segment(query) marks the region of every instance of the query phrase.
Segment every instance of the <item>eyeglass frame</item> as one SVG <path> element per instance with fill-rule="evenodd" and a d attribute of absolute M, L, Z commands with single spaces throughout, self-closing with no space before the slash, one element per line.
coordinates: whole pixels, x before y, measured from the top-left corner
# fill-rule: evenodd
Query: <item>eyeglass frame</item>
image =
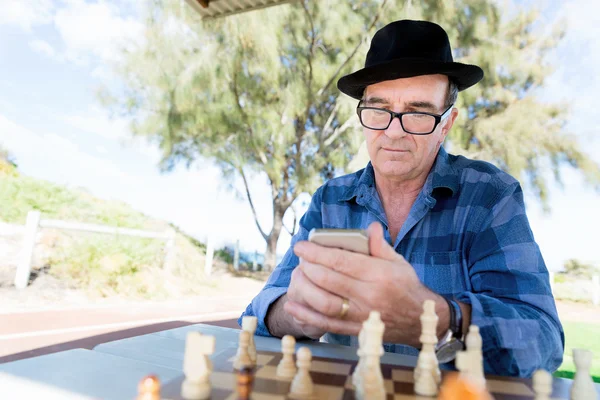
<path fill-rule="evenodd" d="M 450 112 L 454 106 L 454 104 L 450 105 L 442 114 L 436 114 L 424 112 L 417 111 L 403 112 L 397 113 L 387 109 L 375 107 L 362 107 L 359 105 L 363 102 L 359 102 L 359 104 L 356 109 L 359 120 L 362 126 L 368 129 L 381 131 L 382 130 L 387 130 L 395 118 L 398 118 L 400 123 L 403 130 L 408 133 L 414 135 L 427 135 L 432 134 L 441 122 L 443 120 L 448 117 Z M 435 123 L 433 128 L 430 132 L 426 133 L 415 133 L 405 130 L 402 120 L 402 116 L 407 114 L 416 114 L 433 116 L 435 119 Z M 388 124 L 385 128 L 380 128 L 376 129 L 368 127 L 362 122 L 361 113 L 363 109 L 371 109 L 388 112 L 391 116 L 390 120 Z"/>

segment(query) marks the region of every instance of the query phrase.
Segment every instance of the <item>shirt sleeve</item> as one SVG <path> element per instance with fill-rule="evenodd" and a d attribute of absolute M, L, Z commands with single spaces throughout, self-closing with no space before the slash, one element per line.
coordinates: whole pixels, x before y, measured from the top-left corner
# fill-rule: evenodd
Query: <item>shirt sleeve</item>
<path fill-rule="evenodd" d="M 279 265 L 274 269 L 267 282 L 263 288 L 247 307 L 238 320 L 240 327 L 243 316 L 257 316 L 257 326 L 256 335 L 263 336 L 271 336 L 265 324 L 265 318 L 271 305 L 280 297 L 287 292 L 293 270 L 299 264 L 299 260 L 293 251 L 294 246 L 298 241 L 307 240 L 310 231 L 314 228 L 322 228 L 321 207 L 322 187 L 314 193 L 308 209 L 300 220 L 298 232 L 293 236 L 290 246 Z"/>
<path fill-rule="evenodd" d="M 554 372 L 562 362 L 564 347 L 564 332 L 558 317 L 555 302 L 551 291 L 548 272 L 538 246 L 535 242 L 525 211 L 522 189 L 518 183 L 513 183 L 495 198 L 485 214 L 480 218 L 467 254 L 468 271 L 473 290 L 456 295 L 457 300 L 472 305 L 471 323 L 478 326 L 482 335 L 485 372 L 494 374 L 529 377 L 539 368 Z"/>

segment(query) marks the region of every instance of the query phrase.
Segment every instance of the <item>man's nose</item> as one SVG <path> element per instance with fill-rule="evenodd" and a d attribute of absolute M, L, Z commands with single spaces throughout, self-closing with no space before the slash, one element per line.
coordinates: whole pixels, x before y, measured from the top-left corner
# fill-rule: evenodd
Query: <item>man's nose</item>
<path fill-rule="evenodd" d="M 404 137 L 409 134 L 403 130 L 402 125 L 400 121 L 400 118 L 396 117 L 394 117 L 391 123 L 385 132 L 386 136 L 387 136 L 393 139 L 402 138 Z"/>

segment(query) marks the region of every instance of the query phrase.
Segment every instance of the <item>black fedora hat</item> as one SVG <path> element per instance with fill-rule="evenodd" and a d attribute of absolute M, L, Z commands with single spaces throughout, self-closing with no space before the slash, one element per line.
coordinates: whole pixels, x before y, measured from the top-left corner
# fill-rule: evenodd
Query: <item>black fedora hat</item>
<path fill-rule="evenodd" d="M 384 81 L 421 75 L 438 74 L 446 75 L 456 83 L 459 90 L 463 90 L 479 82 L 483 77 L 483 70 L 478 66 L 454 62 L 448 37 L 444 29 L 435 23 L 424 21 L 402 20 L 390 23 L 375 33 L 366 59 L 364 68 L 340 78 L 337 84 L 339 90 L 356 99 L 361 99 L 365 88 L 369 85 Z"/>

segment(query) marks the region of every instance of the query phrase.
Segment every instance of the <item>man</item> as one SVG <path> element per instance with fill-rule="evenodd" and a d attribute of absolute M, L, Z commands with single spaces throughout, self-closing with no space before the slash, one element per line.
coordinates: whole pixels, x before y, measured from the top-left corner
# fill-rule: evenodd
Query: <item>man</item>
<path fill-rule="evenodd" d="M 286 334 L 355 346 L 361 325 L 371 310 L 379 310 L 385 326 L 385 351 L 407 354 L 418 354 L 420 327 L 419 318 L 424 300 L 434 299 L 438 316 L 438 357 L 443 362 L 449 361 L 462 346 L 470 323 L 479 326 L 483 342 L 484 366 L 487 373 L 529 377 L 538 367 L 554 371 L 562 361 L 564 338 L 549 284 L 548 273 L 526 217 L 521 187 L 515 179 L 488 163 L 450 155 L 441 146 L 458 115 L 458 110 L 453 108 L 458 92 L 475 84 L 484 77 L 480 67 L 453 62 L 447 33 L 440 27 L 430 22 L 405 20 L 391 23 L 376 33 L 366 59 L 365 68 L 340 79 L 337 88 L 360 101 L 356 110 L 364 129 L 370 162 L 362 171 L 330 180 L 317 190 L 286 255 L 244 314 L 258 316 L 258 334 L 281 337 Z M 312 228 L 368 229 L 370 255 L 323 247 L 306 241 Z"/>

